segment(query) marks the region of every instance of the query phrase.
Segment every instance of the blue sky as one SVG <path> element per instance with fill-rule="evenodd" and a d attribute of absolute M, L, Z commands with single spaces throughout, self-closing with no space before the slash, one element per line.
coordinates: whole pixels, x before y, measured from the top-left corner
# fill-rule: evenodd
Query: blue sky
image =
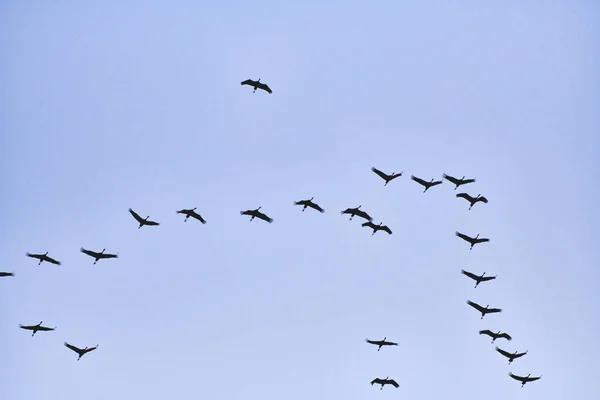
<path fill-rule="evenodd" d="M 419 399 L 592 399 L 600 393 L 600 347 L 597 343 L 599 294 L 599 94 L 599 5 L 593 1 L 415 2 L 157 2 L 4 1 L 0 7 L 0 177 L 2 184 L 0 215 L 0 270 L 15 271 L 16 277 L 0 279 L 0 398 L 8 400 L 137 398 L 360 399 L 368 397 Z M 469 208 L 447 182 L 426 192 L 408 177 L 441 178 L 442 173 L 478 178 L 465 192 L 485 195 L 491 202 Z M 375 234 L 339 213 L 358 205 L 392 229 L 393 235 Z M 506 350 L 530 352 L 510 366 L 479 329 L 504 330 L 515 338 L 498 344 Z M 80 247 L 119 253 L 120 258 L 97 263 L 79 252 Z M 459 270 L 498 275 L 498 279 L 477 288 Z M 483 319 L 464 303 L 470 300 L 504 309 Z M 269 224 L 238 215 L 241 210 L 259 207 L 276 221 Z M 160 222 L 161 226 L 139 228 L 126 209 L 131 208 Z M 17 326 L 42 321 L 58 330 L 32 336 Z M 176 209 L 196 207 L 209 223 L 185 222 Z M 39 266 L 24 253 L 47 252 L 64 264 Z M 239 86 L 244 79 L 261 79 L 273 89 L 273 95 Z M 492 239 L 474 248 L 454 236 L 455 230 Z M 405 174 L 388 185 L 369 170 L 372 166 Z M 378 352 L 363 340 L 386 337 L 400 346 Z M 370 387 L 372 378 L 390 376 L 400 382 L 400 389 Z M 293 201 L 313 197 L 327 212 L 302 211 Z M 507 373 L 543 375 L 543 379 L 522 388 Z M 100 346 L 81 360 L 62 345 Z"/>

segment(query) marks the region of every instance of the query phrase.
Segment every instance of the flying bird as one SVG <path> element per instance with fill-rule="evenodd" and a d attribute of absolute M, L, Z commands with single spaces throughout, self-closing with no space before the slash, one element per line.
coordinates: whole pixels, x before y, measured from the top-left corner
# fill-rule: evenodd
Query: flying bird
<path fill-rule="evenodd" d="M 525 377 L 515 375 L 509 372 L 509 376 L 514 379 L 518 381 L 522 382 L 521 388 L 522 387 L 527 383 L 530 382 L 535 381 L 541 378 L 543 376 L 535 377 L 530 377 L 531 374 L 529 374 Z"/>
<path fill-rule="evenodd" d="M 397 346 L 398 344 L 399 343 L 388 341 L 386 341 L 386 337 L 384 337 L 383 340 L 379 341 L 375 340 L 369 340 L 367 337 L 366 342 L 377 346 L 378 346 L 378 350 L 376 351 L 380 351 L 381 347 L 384 346 Z"/>
<path fill-rule="evenodd" d="M 244 80 L 246 81 L 241 82 L 241 85 L 248 85 L 253 87 L 254 88 L 253 93 L 256 92 L 257 89 L 261 89 L 271 94 L 272 92 L 268 85 L 265 84 L 260 82 L 260 78 L 256 81 L 254 81 L 250 79 Z"/>
<path fill-rule="evenodd" d="M 445 174 L 443 174 L 443 178 L 451 182 L 456 185 L 454 190 L 456 190 L 459 186 L 474 182 L 477 180 L 475 179 L 465 179 L 465 175 L 460 179 L 458 179 L 452 176 Z"/>
<path fill-rule="evenodd" d="M 68 348 L 79 354 L 78 360 L 84 355 L 89 352 L 93 351 L 93 350 L 97 349 L 98 345 L 95 346 L 90 348 L 86 347 L 83 349 L 81 349 L 77 347 L 66 342 L 64 342 L 64 345 Z"/>
<path fill-rule="evenodd" d="M 413 175 L 411 175 L 411 179 L 416 182 L 425 187 L 424 193 L 430 188 L 437 185 L 442 184 L 442 181 L 435 181 L 432 178 L 430 182 L 426 181 Z"/>
<path fill-rule="evenodd" d="M 25 330 L 29 330 L 33 331 L 32 336 L 33 337 L 37 332 L 38 331 L 52 331 L 56 329 L 56 327 L 52 328 L 42 326 L 43 321 L 40 321 L 40 323 L 36 325 L 30 325 L 32 326 L 24 325 L 19 325 L 20 328 Z"/>
<path fill-rule="evenodd" d="M 202 216 L 195 212 L 196 208 L 196 207 L 192 209 L 183 209 L 176 212 L 178 214 L 182 214 L 186 215 L 184 222 L 187 222 L 188 218 L 192 217 L 196 219 L 202 223 L 202 224 L 206 224 L 206 221 Z"/>
<path fill-rule="evenodd" d="M 368 227 L 373 229 L 373 231 L 372 235 L 373 235 L 378 231 L 384 231 L 391 235 L 392 233 L 391 229 L 388 226 L 384 225 L 382 227 L 382 223 L 376 225 L 369 221 L 362 224 L 362 227 Z"/>
<path fill-rule="evenodd" d="M 118 258 L 118 254 L 113 254 L 105 253 L 104 254 L 105 250 L 104 248 L 100 253 L 85 249 L 85 248 L 81 247 L 80 250 L 83 253 L 95 259 L 94 264 L 95 264 L 101 259 Z"/>
<path fill-rule="evenodd" d="M 391 175 L 389 175 L 374 167 L 372 167 L 371 170 L 380 177 L 385 180 L 385 182 L 384 186 L 387 186 L 388 183 L 394 179 L 398 177 L 402 176 L 403 172 L 397 174 L 393 172 Z"/>
<path fill-rule="evenodd" d="M 152 226 L 158 226 L 159 224 L 160 223 L 154 221 L 148 220 L 149 216 L 148 216 L 144 219 L 140 217 L 140 215 L 130 208 L 129 207 L 129 211 L 134 218 L 139 222 L 139 225 L 138 229 L 145 225 Z"/>
<path fill-rule="evenodd" d="M 497 352 L 509 359 L 509 365 L 517 358 L 519 358 L 527 354 L 528 351 L 523 352 L 519 354 L 516 350 L 514 353 L 510 353 L 504 350 L 503 350 L 496 346 L 495 348 Z"/>
<path fill-rule="evenodd" d="M 312 201 L 314 198 L 313 196 L 312 198 L 308 200 L 304 200 L 296 201 L 295 200 L 294 205 L 299 205 L 303 206 L 302 212 L 303 211 L 304 212 L 307 207 L 310 207 L 322 213 L 324 213 L 324 209 L 323 209 L 317 204 Z"/>
<path fill-rule="evenodd" d="M 48 256 L 48 252 L 44 253 L 46 254 L 36 254 L 26 253 L 27 256 L 33 258 L 40 260 L 38 264 L 39 265 L 44 261 L 57 265 L 61 265 L 61 262 L 58 261 Z"/>
<path fill-rule="evenodd" d="M 513 339 L 512 338 L 509 334 L 502 332 L 499 331 L 495 333 L 489 330 L 482 330 L 478 332 L 480 335 L 484 334 L 489 336 L 492 337 L 492 342 L 490 343 L 494 343 L 496 339 L 503 338 L 509 341 Z"/>
<path fill-rule="evenodd" d="M 381 386 L 380 390 L 382 390 L 385 385 L 388 384 L 389 384 L 397 388 L 399 387 L 399 385 L 396 381 L 392 379 L 388 379 L 389 377 L 384 378 L 386 379 L 375 378 L 372 382 L 371 380 L 371 385 L 376 384 L 380 384 Z"/>
<path fill-rule="evenodd" d="M 502 312 L 502 309 L 496 308 L 489 308 L 489 304 L 484 307 L 480 305 L 469 300 L 466 303 L 477 310 L 482 314 L 481 318 L 482 320 L 484 316 L 489 313 L 497 313 Z"/>
<path fill-rule="evenodd" d="M 357 216 L 365 219 L 371 222 L 372 221 L 372 217 L 371 217 L 365 212 L 361 210 L 359 210 L 361 206 L 360 204 L 358 207 L 354 208 L 348 208 L 340 213 L 343 215 L 344 214 L 349 214 L 350 216 L 350 220 L 352 220 L 354 216 Z"/>
<path fill-rule="evenodd" d="M 473 246 L 476 244 L 481 243 L 488 242 L 491 240 L 488 238 L 483 238 L 479 239 L 479 234 L 474 238 L 456 231 L 455 235 L 464 240 L 470 243 L 470 250 L 472 250 Z"/>
<path fill-rule="evenodd" d="M 478 202 L 482 202 L 487 204 L 488 202 L 487 198 L 482 196 L 479 194 L 475 197 L 471 197 L 469 194 L 465 193 L 459 193 L 455 195 L 458 198 L 463 198 L 467 200 L 470 204 L 469 210 Z"/>
<path fill-rule="evenodd" d="M 0 277 L 14 277 L 14 273 L 10 272 L 0 272 Z"/>
<path fill-rule="evenodd" d="M 273 222 L 273 219 L 264 214 L 260 212 L 259 211 L 261 207 L 258 208 L 254 210 L 250 210 L 242 211 L 239 213 L 242 215 L 247 215 L 251 216 L 250 222 L 251 221 L 255 218 L 258 218 L 268 222 L 271 223 Z"/>
<path fill-rule="evenodd" d="M 496 276 L 488 276 L 486 277 L 484 276 L 486 272 L 479 276 L 467 271 L 461 269 L 461 273 L 470 278 L 476 281 L 475 289 L 481 282 L 484 282 L 496 279 Z"/>

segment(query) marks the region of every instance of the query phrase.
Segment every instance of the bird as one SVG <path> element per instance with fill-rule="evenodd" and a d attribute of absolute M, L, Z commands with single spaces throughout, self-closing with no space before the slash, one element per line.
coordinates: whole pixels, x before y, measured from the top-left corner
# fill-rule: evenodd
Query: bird
<path fill-rule="evenodd" d="M 25 330 L 29 330 L 33 331 L 32 336 L 33 337 L 37 332 L 38 331 L 52 331 L 56 329 L 56 327 L 52 328 L 42 326 L 43 321 L 40 321 L 40 323 L 36 325 L 30 325 L 32 326 L 24 325 L 19 325 L 20 328 Z"/>
<path fill-rule="evenodd" d="M 391 175 L 389 175 L 374 167 L 372 167 L 371 170 L 385 180 L 385 182 L 384 186 L 387 186 L 388 183 L 394 179 L 398 177 L 402 176 L 403 172 L 397 174 L 393 172 Z"/>
<path fill-rule="evenodd" d="M 371 217 L 365 212 L 361 210 L 359 210 L 361 206 L 360 204 L 358 207 L 354 208 L 348 208 L 340 213 L 343 214 L 349 214 L 350 216 L 350 220 L 352 220 L 354 216 L 357 216 L 365 219 L 371 222 L 372 222 L 372 217 Z"/>
<path fill-rule="evenodd" d="M 188 218 L 192 217 L 196 219 L 202 223 L 202 224 L 206 224 L 206 221 L 202 216 L 195 212 L 196 208 L 196 207 L 192 209 L 183 209 L 175 212 L 178 214 L 182 214 L 186 215 L 184 222 L 187 222 Z"/>
<path fill-rule="evenodd" d="M 487 242 L 491 241 L 490 240 L 489 238 L 483 238 L 479 239 L 479 234 L 474 238 L 456 231 L 455 235 L 471 244 L 470 249 L 471 251 L 475 244 Z"/>
<path fill-rule="evenodd" d="M 251 216 L 250 222 L 251 221 L 255 218 L 258 218 L 268 222 L 271 223 L 273 222 L 273 219 L 264 214 L 260 212 L 259 211 L 261 207 L 258 208 L 254 210 L 250 210 L 242 211 L 239 213 L 242 215 L 247 215 Z"/>
<path fill-rule="evenodd" d="M 398 343 L 389 341 L 386 341 L 386 337 L 384 337 L 382 341 L 372 340 L 366 339 L 366 342 L 378 346 L 378 350 L 376 351 L 380 351 L 381 347 L 384 346 L 398 346 Z"/>
<path fill-rule="evenodd" d="M 95 264 L 101 259 L 118 258 L 118 254 L 113 254 L 105 253 L 104 254 L 105 250 L 104 248 L 100 253 L 85 249 L 85 248 L 81 247 L 80 250 L 81 252 L 94 258 L 95 259 L 94 264 Z"/>
<path fill-rule="evenodd" d="M 304 200 L 296 201 L 295 200 L 294 205 L 299 205 L 303 206 L 302 212 L 303 211 L 304 212 L 307 207 L 310 207 L 322 213 L 324 213 L 325 212 L 323 208 L 322 208 L 317 204 L 312 201 L 314 198 L 313 196 L 312 198 L 308 200 Z"/>
<path fill-rule="evenodd" d="M 490 276 L 484 277 L 485 273 L 485 271 L 483 274 L 479 276 L 467 271 L 461 269 L 461 273 L 472 279 L 476 281 L 475 289 L 481 282 L 484 282 L 496 279 L 496 276 Z"/>
<path fill-rule="evenodd" d="M 14 277 L 14 273 L 12 272 L 0 272 L 0 277 Z"/>
<path fill-rule="evenodd" d="M 129 211 L 134 218 L 138 221 L 140 225 L 139 225 L 138 229 L 145 225 L 152 226 L 156 226 L 160 225 L 159 223 L 154 221 L 148 220 L 149 216 L 148 216 L 144 219 L 141 218 L 140 215 L 130 208 L 129 207 Z"/>
<path fill-rule="evenodd" d="M 526 384 L 526 383 L 538 380 L 542 377 L 541 375 L 538 377 L 530 377 L 531 374 L 529 374 L 525 377 L 514 375 L 513 373 L 509 372 L 509 376 L 514 379 L 518 381 L 522 382 L 521 388 L 522 387 Z"/>
<path fill-rule="evenodd" d="M 241 85 L 248 85 L 253 87 L 254 88 L 253 93 L 256 92 L 257 89 L 261 89 L 269 93 L 269 94 L 273 93 L 269 86 L 265 84 L 260 82 L 260 78 L 256 81 L 254 81 L 250 79 L 244 80 L 246 81 L 241 82 Z"/>
<path fill-rule="evenodd" d="M 369 227 L 373 229 L 373 231 L 372 235 L 374 235 L 378 230 L 384 231 L 391 235 L 392 233 L 391 229 L 388 226 L 384 225 L 382 227 L 382 223 L 376 225 L 369 221 L 362 224 L 362 227 Z"/>
<path fill-rule="evenodd" d="M 510 353 L 504 350 L 503 350 L 496 346 L 495 348 L 497 352 L 498 352 L 509 359 L 509 366 L 514 360 L 515 359 L 521 357 L 527 354 L 528 351 L 523 352 L 519 354 L 516 350 L 514 353 Z"/>
<path fill-rule="evenodd" d="M 44 253 L 46 254 L 36 254 L 26 253 L 27 257 L 35 258 L 40 260 L 38 264 L 39 265 L 44 261 L 57 265 L 61 265 L 61 262 L 58 261 L 48 256 L 48 252 Z"/>
<path fill-rule="evenodd" d="M 380 390 L 382 390 L 384 386 L 384 385 L 389 384 L 397 388 L 399 387 L 399 385 L 396 381 L 392 379 L 388 379 L 389 377 L 384 378 L 386 379 L 375 378 L 372 382 L 371 380 L 371 385 L 376 384 L 380 384 L 381 386 Z"/>
<path fill-rule="evenodd" d="M 481 196 L 481 194 L 479 194 L 475 197 L 471 197 L 469 194 L 465 193 L 459 193 L 455 195 L 458 198 L 463 198 L 467 200 L 470 204 L 469 210 L 478 202 L 488 203 L 488 199 L 485 197 Z"/>
<path fill-rule="evenodd" d="M 444 183 L 440 180 L 441 181 L 435 181 L 432 178 L 430 182 L 427 182 L 420 178 L 416 177 L 413 175 L 411 175 L 411 179 L 425 187 L 424 193 L 430 188 L 432 187 Z"/>
<path fill-rule="evenodd" d="M 467 302 L 468 306 L 469 305 L 481 312 L 482 316 L 481 317 L 482 320 L 484 316 L 489 313 L 497 313 L 502 312 L 502 309 L 496 308 L 489 308 L 489 304 L 484 307 L 480 305 L 469 300 Z"/>
<path fill-rule="evenodd" d="M 81 349 L 77 347 L 66 342 L 64 342 L 64 345 L 68 348 L 79 354 L 78 360 L 84 355 L 89 352 L 93 351 L 93 350 L 97 349 L 98 345 L 97 345 L 94 347 L 90 348 L 86 347 L 83 349 Z"/>
<path fill-rule="evenodd" d="M 452 176 L 445 174 L 443 174 L 443 178 L 451 182 L 456 185 L 454 190 L 456 190 L 459 186 L 474 182 L 477 180 L 475 179 L 465 179 L 465 175 L 460 179 L 458 179 Z"/>
<path fill-rule="evenodd" d="M 511 341 L 512 337 L 508 334 L 503 332 L 497 331 L 499 332 L 495 333 L 489 330 L 483 330 L 479 331 L 480 335 L 484 334 L 489 336 L 492 337 L 492 342 L 490 343 L 494 343 L 497 339 L 501 338 L 505 338 L 506 340 Z"/>

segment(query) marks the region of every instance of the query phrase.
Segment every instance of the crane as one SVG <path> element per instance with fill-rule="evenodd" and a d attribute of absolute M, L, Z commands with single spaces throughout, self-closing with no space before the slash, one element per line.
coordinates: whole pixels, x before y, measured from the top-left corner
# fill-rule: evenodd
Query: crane
<path fill-rule="evenodd" d="M 350 220 L 352 220 L 354 216 L 357 216 L 365 219 L 371 222 L 372 221 L 372 217 L 371 217 L 365 212 L 361 210 L 360 209 L 361 205 L 357 206 L 359 207 L 353 208 L 348 208 L 340 213 L 343 215 L 344 214 L 349 214 L 350 216 Z"/>
<path fill-rule="evenodd" d="M 94 264 L 94 265 L 101 259 L 118 258 L 118 254 L 113 254 L 105 253 L 104 254 L 105 250 L 104 248 L 100 253 L 85 249 L 85 248 L 81 247 L 80 250 L 83 253 L 95 259 Z"/>
<path fill-rule="evenodd" d="M 97 349 L 98 345 L 95 346 L 90 348 L 86 347 L 83 349 L 81 349 L 77 347 L 66 342 L 64 342 L 64 346 L 65 346 L 70 349 L 79 354 L 78 361 L 84 355 L 96 349 Z"/>
<path fill-rule="evenodd" d="M 52 328 L 42 326 L 43 321 L 40 321 L 40 323 L 36 325 L 19 325 L 20 328 L 25 330 L 29 330 L 33 331 L 32 336 L 33 337 L 37 332 L 38 331 L 52 331 L 56 329 L 56 327 Z"/>
<path fill-rule="evenodd" d="M 525 377 L 514 375 L 513 373 L 509 372 L 509 376 L 514 379 L 521 382 L 521 387 L 523 387 L 526 383 L 538 380 L 543 376 L 541 375 L 538 377 L 530 377 L 531 374 L 529 374 Z"/>
<path fill-rule="evenodd" d="M 484 307 L 480 305 L 469 300 L 468 299 L 467 304 L 476 309 L 482 314 L 481 318 L 482 320 L 484 316 L 489 313 L 497 313 L 502 312 L 502 309 L 496 308 L 489 308 L 489 304 Z"/>
<path fill-rule="evenodd" d="M 387 226 L 380 223 L 377 225 L 369 221 L 362 224 L 362 227 L 368 227 L 373 229 L 373 233 L 371 234 L 373 235 L 378 231 L 384 231 L 391 235 L 392 233 L 391 229 Z"/>
<path fill-rule="evenodd" d="M 381 386 L 380 390 L 382 390 L 385 385 L 388 384 L 389 384 L 397 388 L 399 387 L 399 385 L 395 380 L 391 379 L 389 379 L 389 377 L 384 378 L 386 379 L 375 378 L 372 382 L 371 380 L 371 385 L 376 384 L 380 384 Z"/>
<path fill-rule="evenodd" d="M 247 215 L 251 216 L 250 222 L 251 221 L 255 218 L 258 218 L 268 222 L 271 223 L 273 222 L 273 219 L 264 214 L 260 212 L 259 211 L 261 207 L 258 208 L 253 210 L 251 210 L 241 211 L 240 214 L 243 215 Z"/>
<path fill-rule="evenodd" d="M 323 209 L 317 204 L 312 201 L 314 198 L 313 196 L 311 199 L 305 200 L 296 201 L 295 200 L 294 205 L 299 205 L 303 206 L 302 212 L 303 211 L 304 212 L 307 207 L 310 207 L 322 213 L 324 213 L 324 209 Z"/>
<path fill-rule="evenodd" d="M 467 271 L 461 269 L 461 273 L 470 278 L 476 281 L 475 289 L 481 282 L 484 282 L 496 279 L 496 276 L 488 276 L 486 277 L 484 276 L 486 272 L 479 276 Z"/>
<path fill-rule="evenodd" d="M 495 333 L 489 330 L 482 330 L 478 332 L 480 335 L 484 334 L 489 336 L 492 337 L 492 342 L 490 343 L 494 343 L 496 339 L 503 338 L 509 341 L 513 339 L 512 338 L 509 334 L 502 332 L 499 331 Z"/>
<path fill-rule="evenodd" d="M 202 223 L 202 224 L 206 224 L 206 221 L 202 216 L 195 212 L 196 208 L 196 207 L 192 209 L 184 209 L 176 211 L 177 214 L 183 214 L 186 216 L 184 222 L 188 222 L 186 221 L 191 217 L 196 219 Z"/>
<path fill-rule="evenodd" d="M 519 354 L 516 350 L 514 353 L 510 353 L 496 346 L 495 348 L 497 352 L 509 359 L 509 365 L 517 358 L 519 358 L 527 354 L 529 352 L 527 351 L 520 353 Z"/>
<path fill-rule="evenodd" d="M 145 225 L 152 226 L 156 226 L 161 225 L 157 222 L 149 220 L 149 216 L 145 217 L 144 219 L 140 217 L 140 215 L 130 208 L 129 207 L 129 211 L 134 218 L 139 222 L 139 226 L 138 229 Z"/>
<path fill-rule="evenodd" d="M 425 187 L 425 190 L 422 192 L 424 193 L 430 188 L 437 185 L 442 184 L 442 181 L 435 181 L 432 178 L 430 182 L 426 181 L 413 175 L 411 175 L 411 179 L 416 182 Z"/>
<path fill-rule="evenodd" d="M 38 259 L 39 261 L 38 265 L 45 261 L 56 265 L 61 265 L 61 262 L 58 261 L 48 256 L 48 252 L 44 253 L 46 254 L 36 254 L 26 253 L 27 256 L 33 258 Z"/>
<path fill-rule="evenodd" d="M 380 177 L 385 180 L 385 182 L 384 186 L 387 186 L 388 183 L 394 179 L 398 177 L 402 176 L 403 172 L 397 174 L 393 172 L 391 173 L 393 174 L 389 175 L 374 167 L 372 167 L 371 170 Z"/>
<path fill-rule="evenodd" d="M 467 200 L 470 204 L 469 211 L 477 202 L 488 203 L 488 199 L 480 194 L 479 194 L 475 197 L 471 197 L 469 194 L 465 193 L 460 193 L 456 194 L 457 199 L 458 198 L 463 198 Z"/>
<path fill-rule="evenodd" d="M 389 341 L 386 341 L 386 337 L 384 337 L 383 340 L 380 341 L 376 340 L 371 340 L 367 338 L 366 341 L 367 343 L 372 344 L 378 346 L 378 350 L 376 351 L 380 351 L 381 347 L 384 346 L 398 346 L 398 343 Z"/>
<path fill-rule="evenodd" d="M 0 277 L 14 277 L 14 272 L 0 272 Z"/>
<path fill-rule="evenodd" d="M 454 190 L 456 190 L 459 186 L 474 182 L 477 180 L 475 179 L 465 179 L 465 175 L 460 179 L 458 179 L 452 176 L 445 174 L 443 174 L 443 178 L 451 182 L 456 185 Z"/>
<path fill-rule="evenodd" d="M 479 234 L 474 238 L 456 231 L 455 234 L 458 237 L 470 243 L 470 250 L 472 250 L 473 246 L 476 244 L 481 243 L 488 242 L 491 240 L 488 238 L 479 238 Z"/>
<path fill-rule="evenodd" d="M 261 89 L 271 94 L 272 92 L 268 85 L 265 84 L 260 82 L 260 78 L 256 81 L 254 81 L 250 79 L 244 80 L 246 81 L 241 82 L 241 85 L 248 85 L 253 87 L 254 88 L 253 93 L 256 92 L 257 89 Z"/>

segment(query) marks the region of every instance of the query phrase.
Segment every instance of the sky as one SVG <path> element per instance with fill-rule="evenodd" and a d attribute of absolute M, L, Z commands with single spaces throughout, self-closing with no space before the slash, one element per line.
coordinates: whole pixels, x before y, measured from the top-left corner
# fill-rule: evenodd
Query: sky
<path fill-rule="evenodd" d="M 197 398 L 216 399 L 481 399 L 599 399 L 600 347 L 596 339 L 600 301 L 600 185 L 600 75 L 600 7 L 596 1 L 408 2 L 144 1 L 110 2 L 4 0 L 0 5 L 0 270 L 16 273 L 13 278 L 0 278 L 0 399 L 9 400 L 40 398 L 68 400 Z M 394 233 L 375 233 L 339 212 L 358 205 Z M 440 179 L 444 173 L 477 181 L 457 190 L 448 182 L 424 192 L 409 176 Z M 514 339 L 495 343 L 507 351 L 529 351 L 510 366 L 480 329 L 507 331 Z M 78 251 L 82 247 L 120 254 L 118 259 L 97 262 Z M 459 270 L 498 276 L 476 288 Z M 259 207 L 275 221 L 271 224 L 240 215 L 240 211 Z M 161 224 L 140 229 L 127 210 L 131 208 Z M 490 199 L 468 211 L 468 203 L 454 195 L 462 191 Z M 492 239 L 473 248 L 453 234 L 457 231 Z M 504 309 L 482 319 L 466 300 Z M 38 264 L 24 254 L 46 252 L 63 265 Z M 57 330 L 32 335 L 17 326 L 41 322 Z M 193 206 L 208 222 L 204 225 L 174 213 Z M 81 359 L 62 344 L 66 341 L 80 347 L 100 345 Z M 399 345 L 379 351 L 364 340 L 385 337 Z M 386 186 L 370 168 L 404 174 Z M 326 213 L 294 206 L 294 201 L 313 197 Z M 239 85 L 248 78 L 269 84 L 272 94 Z M 370 386 L 371 379 L 389 377 L 400 383 L 400 388 Z M 507 374 L 543 376 L 523 388 Z"/>

